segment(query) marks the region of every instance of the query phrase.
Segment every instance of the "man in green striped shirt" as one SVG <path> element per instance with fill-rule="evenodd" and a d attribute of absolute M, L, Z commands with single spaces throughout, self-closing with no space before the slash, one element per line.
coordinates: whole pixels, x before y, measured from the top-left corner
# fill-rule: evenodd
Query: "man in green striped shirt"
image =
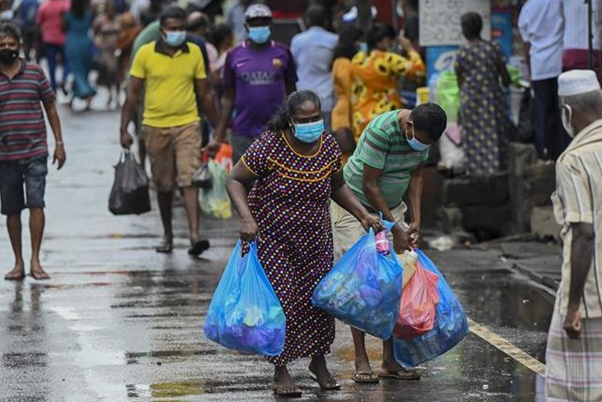
<path fill-rule="evenodd" d="M 413 110 L 402 109 L 384 113 L 372 120 L 364 130 L 355 150 L 344 169 L 345 180 L 362 203 L 371 212 L 382 212 L 386 221 L 397 222 L 392 231 L 394 249 L 396 253 L 400 254 L 418 241 L 421 218 L 421 201 L 423 182 L 420 166 L 427 160 L 429 147 L 438 141 L 445 130 L 447 122 L 445 112 L 436 104 L 428 103 L 419 106 Z M 334 232 L 335 257 L 339 258 L 357 242 L 365 233 L 363 227 L 350 215 L 334 203 L 331 210 Z M 355 382 L 374 383 L 378 381 L 371 369 L 365 346 L 365 334 L 352 327 L 356 356 L 356 372 L 353 378 Z M 384 342 L 382 370 L 379 377 L 402 379 L 420 379 L 417 373 L 404 370 L 394 359 L 391 339 Z M 407 192 L 409 201 L 411 222 L 409 229 L 404 222 L 404 215 L 408 208 L 403 200 Z"/>

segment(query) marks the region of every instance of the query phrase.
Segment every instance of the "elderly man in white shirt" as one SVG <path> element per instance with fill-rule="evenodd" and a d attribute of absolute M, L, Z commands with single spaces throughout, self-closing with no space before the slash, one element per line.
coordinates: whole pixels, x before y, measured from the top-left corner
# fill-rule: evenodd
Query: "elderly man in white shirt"
<path fill-rule="evenodd" d="M 565 20 L 563 10 L 562 0 L 528 0 L 521 10 L 519 21 L 519 28 L 526 47 L 526 55 L 530 70 L 532 85 L 535 95 L 535 117 L 536 147 L 540 158 L 546 160 L 556 160 L 564 150 L 570 141 L 570 139 L 562 128 L 559 111 L 557 91 L 557 78 L 562 72 L 563 39 Z"/>

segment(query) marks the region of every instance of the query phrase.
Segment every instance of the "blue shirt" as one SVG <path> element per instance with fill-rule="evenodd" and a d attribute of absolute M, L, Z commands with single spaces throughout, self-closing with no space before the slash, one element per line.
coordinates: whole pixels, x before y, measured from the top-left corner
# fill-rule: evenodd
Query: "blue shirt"
<path fill-rule="evenodd" d="M 323 112 L 330 112 L 334 106 L 334 99 L 333 82 L 331 74 L 331 67 L 334 51 L 338 41 L 338 35 L 332 33 L 321 27 L 311 27 L 306 31 L 296 35 L 291 42 L 291 52 L 296 63 L 298 80 L 297 87 L 298 90 L 306 89 L 315 91 L 320 96 Z"/>

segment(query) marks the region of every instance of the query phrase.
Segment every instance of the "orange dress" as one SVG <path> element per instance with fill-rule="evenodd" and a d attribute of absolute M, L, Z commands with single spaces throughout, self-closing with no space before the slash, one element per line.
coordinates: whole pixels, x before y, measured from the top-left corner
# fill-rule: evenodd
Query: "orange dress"
<path fill-rule="evenodd" d="M 331 113 L 331 123 L 333 132 L 343 128 L 352 128 L 352 115 L 351 92 L 353 81 L 352 63 L 350 59 L 340 57 L 334 61 L 332 69 L 332 74 L 335 97 L 336 97 L 336 103 Z"/>
<path fill-rule="evenodd" d="M 352 72 L 353 76 L 352 95 L 351 103 L 353 107 L 352 120 L 354 135 L 357 143 L 364 129 L 371 120 L 382 113 L 402 108 L 402 103 L 397 90 L 398 81 L 402 76 L 416 80 L 423 78 L 425 73 L 425 66 L 419 54 L 414 51 L 410 51 L 407 58 L 395 53 L 376 50 L 372 50 L 369 54 L 365 52 L 360 52 L 355 55 L 352 61 Z"/>

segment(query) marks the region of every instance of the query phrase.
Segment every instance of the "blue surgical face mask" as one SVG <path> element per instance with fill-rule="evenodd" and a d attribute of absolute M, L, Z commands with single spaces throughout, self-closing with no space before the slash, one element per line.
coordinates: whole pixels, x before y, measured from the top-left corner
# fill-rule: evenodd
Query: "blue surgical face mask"
<path fill-rule="evenodd" d="M 322 119 L 314 122 L 299 124 L 294 123 L 293 126 L 294 128 L 293 133 L 296 139 L 302 142 L 307 143 L 313 143 L 317 141 L 321 136 L 324 131 L 324 120 Z"/>
<path fill-rule="evenodd" d="M 185 42 L 186 38 L 186 32 L 184 31 L 166 31 L 165 33 L 165 37 L 164 41 L 168 46 L 176 48 L 180 46 Z"/>
<path fill-rule="evenodd" d="M 361 42 L 359 48 L 360 51 L 365 52 L 367 53 L 369 50 L 368 46 L 366 42 Z"/>
<path fill-rule="evenodd" d="M 430 145 L 425 144 L 420 141 L 415 137 L 415 133 L 413 131 L 412 134 L 412 139 L 408 138 L 407 133 L 407 129 L 406 132 L 406 139 L 411 148 L 418 152 L 423 152 L 429 149 Z"/>
<path fill-rule="evenodd" d="M 262 26 L 258 27 L 249 27 L 249 31 L 248 36 L 251 41 L 257 44 L 263 44 L 267 42 L 270 38 L 271 34 L 271 30 L 269 26 Z"/>

